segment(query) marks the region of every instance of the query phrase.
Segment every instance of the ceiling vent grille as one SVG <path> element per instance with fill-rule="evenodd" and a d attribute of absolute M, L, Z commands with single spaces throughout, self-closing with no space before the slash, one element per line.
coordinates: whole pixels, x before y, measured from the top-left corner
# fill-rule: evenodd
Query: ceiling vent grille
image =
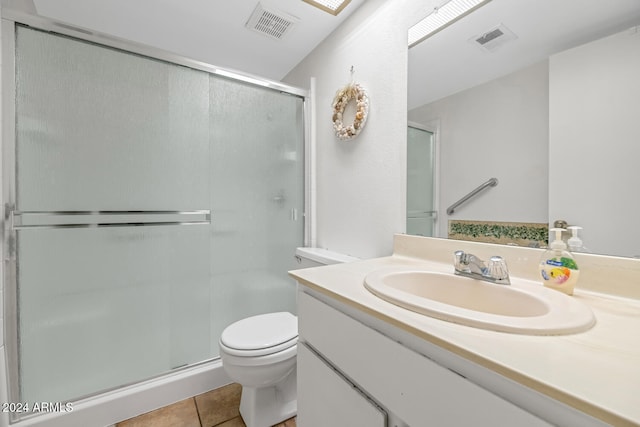
<path fill-rule="evenodd" d="M 503 24 L 501 24 L 481 34 L 473 37 L 468 40 L 486 52 L 493 52 L 508 42 L 515 40 L 517 36 Z"/>
<path fill-rule="evenodd" d="M 265 9 L 259 2 L 247 22 L 245 26 L 249 29 L 278 40 L 282 39 L 286 34 L 290 32 L 299 19 L 291 15 L 278 11 Z"/>
<path fill-rule="evenodd" d="M 475 41 L 484 46 L 485 44 L 490 42 L 498 37 L 499 37 L 505 34 L 498 28 L 495 29 L 487 33 L 484 34 L 479 38 Z"/>

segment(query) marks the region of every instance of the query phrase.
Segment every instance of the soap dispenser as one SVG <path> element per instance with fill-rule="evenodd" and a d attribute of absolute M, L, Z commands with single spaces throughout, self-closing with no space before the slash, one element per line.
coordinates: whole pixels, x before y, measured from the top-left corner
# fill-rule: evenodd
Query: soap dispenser
<path fill-rule="evenodd" d="M 566 228 L 571 232 L 572 236 L 567 241 L 568 247 L 571 252 L 590 252 L 583 244 L 582 240 L 579 236 L 579 231 L 583 228 L 579 226 L 570 226 Z"/>
<path fill-rule="evenodd" d="M 571 253 L 567 250 L 567 246 L 562 239 L 562 233 L 566 229 L 558 228 L 553 228 L 549 230 L 555 233 L 555 239 L 544 253 L 540 263 L 540 269 L 544 287 L 545 286 L 563 292 L 569 295 L 573 295 L 574 286 L 578 279 L 579 273 L 578 267 Z"/>

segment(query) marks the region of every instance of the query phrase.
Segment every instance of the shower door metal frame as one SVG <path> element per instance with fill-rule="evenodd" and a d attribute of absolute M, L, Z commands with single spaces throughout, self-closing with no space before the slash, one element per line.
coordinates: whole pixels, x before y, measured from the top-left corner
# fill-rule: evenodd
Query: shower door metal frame
<path fill-rule="evenodd" d="M 8 402 L 19 402 L 19 371 L 17 290 L 16 231 L 22 228 L 41 227 L 62 227 L 71 228 L 152 225 L 150 226 L 203 224 L 211 220 L 210 211 L 84 211 L 40 212 L 16 212 L 16 125 L 15 37 L 18 24 L 106 47 L 206 72 L 210 74 L 295 96 L 303 99 L 303 166 L 304 210 L 303 215 L 304 245 L 314 240 L 312 223 L 315 219 L 310 214 L 314 208 L 310 174 L 314 160 L 311 156 L 313 117 L 311 92 L 307 90 L 249 74 L 230 70 L 200 61 L 194 60 L 156 48 L 81 28 L 48 18 L 3 8 L 1 12 L 2 60 L 2 145 L 0 167 L 0 174 L 2 178 L 3 240 L 1 251 L 3 265 L 1 294 L 4 301 L 4 344 L 7 358 L 6 364 Z M 47 216 L 53 219 L 74 216 L 91 218 L 85 222 L 26 225 L 15 222 L 16 218 L 32 217 Z M 112 218 L 122 215 L 129 217 L 141 214 L 152 215 L 157 219 L 148 223 L 125 221 L 105 222 L 93 219 L 105 214 Z M 39 415 L 21 416 L 11 413 L 10 422 L 36 417 Z M 89 395 L 75 397 L 81 399 L 101 394 L 111 390 L 101 390 Z M 176 221 L 175 215 L 197 218 Z M 171 216 L 172 220 L 163 221 L 162 216 Z M 176 370 L 191 368 L 193 364 Z"/>

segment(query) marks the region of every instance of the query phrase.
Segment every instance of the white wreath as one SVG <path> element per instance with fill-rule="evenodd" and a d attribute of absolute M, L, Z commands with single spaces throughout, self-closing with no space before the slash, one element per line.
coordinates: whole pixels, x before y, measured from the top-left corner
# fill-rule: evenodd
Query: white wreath
<path fill-rule="evenodd" d="M 369 107 L 369 99 L 365 90 L 359 84 L 351 83 L 346 86 L 337 92 L 332 104 L 333 110 L 333 126 L 337 137 L 341 140 L 349 140 L 355 138 L 361 131 L 366 123 Z M 343 122 L 343 114 L 346 107 L 353 98 L 356 103 L 356 113 L 353 123 L 346 127 Z"/>

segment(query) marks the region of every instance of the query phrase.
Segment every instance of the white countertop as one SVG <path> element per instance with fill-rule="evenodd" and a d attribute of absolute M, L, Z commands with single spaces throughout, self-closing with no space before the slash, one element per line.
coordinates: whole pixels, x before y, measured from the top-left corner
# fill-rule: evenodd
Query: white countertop
<path fill-rule="evenodd" d="M 473 328 L 433 318 L 398 307 L 375 296 L 363 286 L 364 276 L 379 268 L 402 265 L 427 266 L 435 271 L 453 272 L 452 264 L 396 254 L 392 256 L 363 261 L 292 271 L 292 276 L 308 287 L 365 312 L 500 374 L 610 424 L 617 426 L 640 426 L 640 300 L 582 290 L 579 283 L 574 297 L 588 305 L 596 316 L 596 325 L 588 331 L 574 335 L 542 336 L 520 335 Z"/>

